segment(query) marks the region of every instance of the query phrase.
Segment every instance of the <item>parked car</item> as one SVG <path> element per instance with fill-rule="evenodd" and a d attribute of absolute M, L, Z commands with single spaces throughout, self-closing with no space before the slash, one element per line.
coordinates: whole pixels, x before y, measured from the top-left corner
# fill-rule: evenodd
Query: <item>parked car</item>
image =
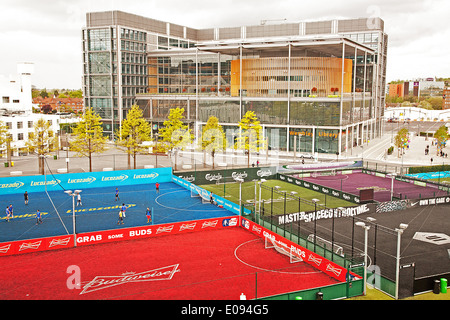
<path fill-rule="evenodd" d="M 305 154 L 300 154 L 299 156 L 300 158 L 309 159 L 314 159 L 314 155 L 312 154 L 307 153 Z"/>

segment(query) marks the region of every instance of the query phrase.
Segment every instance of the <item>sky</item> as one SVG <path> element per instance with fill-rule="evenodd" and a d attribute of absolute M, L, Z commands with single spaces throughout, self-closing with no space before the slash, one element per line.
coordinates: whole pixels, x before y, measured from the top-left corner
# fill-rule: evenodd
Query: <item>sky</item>
<path fill-rule="evenodd" d="M 33 84 L 38 88 L 56 89 L 80 89 L 82 80 L 82 62 L 81 29 L 85 26 L 86 12 L 119 10 L 163 21 L 198 29 L 216 27 L 232 27 L 246 25 L 259 25 L 262 20 L 285 20 L 291 22 L 380 17 L 385 21 L 385 32 L 389 35 L 387 73 L 387 81 L 435 77 L 450 77 L 450 24 L 447 19 L 450 12 L 450 0 L 375 0 L 371 1 L 357 0 L 316 0 L 312 1 L 298 0 L 211 0 L 207 1 L 189 0 L 16 0 L 0 0 L 0 76 L 16 75 L 18 62 L 34 62 Z"/>

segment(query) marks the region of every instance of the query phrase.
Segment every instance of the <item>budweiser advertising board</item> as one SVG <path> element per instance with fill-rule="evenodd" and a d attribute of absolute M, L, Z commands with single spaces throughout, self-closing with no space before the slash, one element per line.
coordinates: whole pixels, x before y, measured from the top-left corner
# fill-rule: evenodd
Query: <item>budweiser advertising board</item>
<path fill-rule="evenodd" d="M 19 241 L 9 242 L 0 243 L 0 257 L 2 256 L 18 254 L 37 252 L 39 251 L 54 250 L 73 247 L 74 243 L 73 239 L 73 235 L 64 235 L 66 236 L 61 236 L 44 238 L 24 240 Z"/>
<path fill-rule="evenodd" d="M 171 234 L 177 234 L 187 232 L 192 232 L 213 229 L 239 226 L 239 217 L 234 216 L 232 217 L 225 217 L 209 219 L 150 226 L 117 229 L 77 234 L 77 246 L 79 246 L 125 240 L 129 240 Z M 69 248 L 74 247 L 73 235 L 60 236 L 27 240 L 0 243 L 0 257 L 8 255 L 27 253 L 50 250 Z"/>
<path fill-rule="evenodd" d="M 295 257 L 300 258 L 305 262 L 311 265 L 339 281 L 346 282 L 346 277 L 347 269 L 307 249 L 302 247 L 295 243 L 286 239 L 279 235 L 249 220 L 242 218 L 241 226 L 264 239 L 267 237 L 274 241 L 276 241 L 279 246 L 283 248 L 285 252 L 288 252 Z M 354 273 L 353 276 L 357 276 Z"/>

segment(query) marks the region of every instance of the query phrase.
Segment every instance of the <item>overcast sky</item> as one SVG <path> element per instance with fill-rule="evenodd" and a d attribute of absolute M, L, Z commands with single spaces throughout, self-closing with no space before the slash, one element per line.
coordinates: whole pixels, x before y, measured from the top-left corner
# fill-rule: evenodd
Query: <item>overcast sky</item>
<path fill-rule="evenodd" d="M 292 22 L 369 17 L 379 16 L 385 21 L 385 32 L 389 35 L 387 80 L 410 79 L 429 77 L 450 77 L 449 55 L 450 51 L 450 24 L 447 19 L 450 12 L 450 0 L 375 0 L 371 1 L 355 0 L 316 0 L 312 1 L 296 0 L 212 0 L 208 1 L 188 0 L 20 0 L 0 0 L 0 75 L 15 75 L 17 62 L 32 62 L 36 65 L 32 83 L 39 88 L 81 88 L 82 65 L 81 30 L 85 23 L 85 12 L 119 10 L 194 28 L 226 27 L 246 25 L 259 25 L 262 20 L 283 19 Z"/>

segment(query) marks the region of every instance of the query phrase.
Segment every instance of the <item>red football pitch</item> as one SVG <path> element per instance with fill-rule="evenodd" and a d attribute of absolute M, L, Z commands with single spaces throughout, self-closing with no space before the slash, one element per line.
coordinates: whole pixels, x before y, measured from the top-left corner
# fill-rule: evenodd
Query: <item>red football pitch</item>
<path fill-rule="evenodd" d="M 228 228 L 217 230 L 207 231 L 80 247 L 65 250 L 53 251 L 6 257 L 1 257 L 2 272 L 0 272 L 0 300 L 53 299 L 59 300 L 92 299 L 205 300 L 238 300 L 242 292 L 250 299 L 334 284 L 338 282 L 304 262 L 290 263 L 289 258 L 271 249 L 265 249 L 264 240 L 240 228 Z"/>

